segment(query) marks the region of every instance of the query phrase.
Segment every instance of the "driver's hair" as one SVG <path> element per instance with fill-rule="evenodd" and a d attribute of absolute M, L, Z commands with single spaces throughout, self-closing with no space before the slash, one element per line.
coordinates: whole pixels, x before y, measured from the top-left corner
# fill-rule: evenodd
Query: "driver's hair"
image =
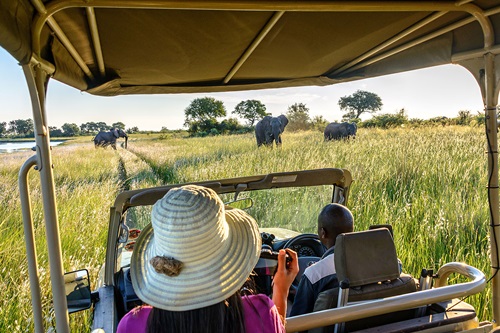
<path fill-rule="evenodd" d="M 227 299 L 216 304 L 202 308 L 185 311 L 173 311 L 165 310 L 153 307 L 147 321 L 146 333 L 169 332 L 180 332 L 193 333 L 197 332 L 224 333 L 245 333 L 243 307 L 239 291 Z"/>
<path fill-rule="evenodd" d="M 325 206 L 321 211 L 318 217 L 318 229 L 325 229 L 328 238 L 335 240 L 338 235 L 342 233 L 353 232 L 353 216 L 350 210 L 346 207 L 340 204 L 332 203 Z"/>

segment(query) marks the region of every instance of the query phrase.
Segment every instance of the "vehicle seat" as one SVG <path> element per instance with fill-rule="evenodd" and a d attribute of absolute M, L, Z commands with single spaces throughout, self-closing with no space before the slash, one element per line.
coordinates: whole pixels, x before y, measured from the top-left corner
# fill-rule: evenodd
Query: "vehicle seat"
<path fill-rule="evenodd" d="M 346 305 L 345 303 L 351 303 L 393 296 L 417 291 L 418 281 L 408 274 L 400 273 L 400 268 L 392 235 L 387 228 L 380 228 L 366 231 L 347 233 L 339 235 L 336 240 L 334 259 L 338 280 L 341 285 L 348 283 L 348 288 L 344 289 L 338 288 L 329 289 L 319 294 L 314 306 L 314 311 L 324 310 Z M 337 333 L 355 331 L 402 320 L 413 319 L 416 314 L 416 309 L 408 310 L 361 319 L 338 325 Z M 308 331 L 316 333 L 334 332 L 334 326 L 329 326 Z"/>

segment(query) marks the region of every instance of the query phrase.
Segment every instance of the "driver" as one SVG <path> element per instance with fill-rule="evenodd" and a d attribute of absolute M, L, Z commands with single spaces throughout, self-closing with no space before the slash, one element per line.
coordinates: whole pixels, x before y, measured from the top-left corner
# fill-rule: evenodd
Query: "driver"
<path fill-rule="evenodd" d="M 151 215 L 152 222 L 140 233 L 133 251 L 130 270 L 132 283 L 137 295 L 146 305 L 133 309 L 122 318 L 117 329 L 117 333 L 132 332 L 136 333 L 151 332 L 211 332 L 215 333 L 252 332 L 285 333 L 284 323 L 289 289 L 299 270 L 297 255 L 293 250 L 279 250 L 278 265 L 274 281 L 272 301 L 265 295 L 240 296 L 240 290 L 259 259 L 261 247 L 261 239 L 258 227 L 254 219 L 244 211 L 226 207 L 213 189 L 192 185 L 187 185 L 172 189 L 154 205 Z M 286 265 L 286 253 L 293 259 Z"/>
<path fill-rule="evenodd" d="M 334 248 L 337 236 L 342 233 L 353 232 L 353 216 L 349 209 L 342 205 L 335 203 L 331 203 L 323 208 L 318 217 L 318 235 L 321 242 L 327 249 L 320 261 L 306 268 L 300 280 L 297 291 L 291 311 L 290 316 L 295 316 L 313 312 L 314 304 L 320 292 L 337 287 L 338 287 L 338 282 L 334 262 Z"/>

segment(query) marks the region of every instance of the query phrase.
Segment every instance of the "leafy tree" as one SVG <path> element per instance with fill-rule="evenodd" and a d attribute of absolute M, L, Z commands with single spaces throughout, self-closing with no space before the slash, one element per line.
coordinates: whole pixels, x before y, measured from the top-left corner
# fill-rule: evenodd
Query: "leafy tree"
<path fill-rule="evenodd" d="M 112 124 L 111 127 L 114 128 L 118 128 L 124 130 L 125 130 L 125 124 L 121 122 L 116 122 Z"/>
<path fill-rule="evenodd" d="M 323 132 L 329 123 L 322 115 L 318 115 L 320 116 L 315 116 L 311 121 L 311 128 L 317 131 Z"/>
<path fill-rule="evenodd" d="M 19 120 L 14 120 L 9 122 L 9 132 L 14 134 L 15 135 L 24 136 L 28 136 L 33 135 L 34 131 L 33 121 L 30 119 L 21 120 L 23 119 L 17 119 Z"/>
<path fill-rule="evenodd" d="M 104 122 L 97 122 L 96 124 L 95 122 L 96 130 L 97 128 L 96 132 L 103 131 L 108 131 L 110 128 L 111 127 Z"/>
<path fill-rule="evenodd" d="M 226 116 L 226 110 L 224 105 L 222 101 L 217 100 L 212 97 L 205 97 L 203 98 L 199 98 L 192 100 L 190 104 L 185 110 L 185 119 L 184 126 L 189 127 L 190 131 L 195 127 L 201 124 L 206 124 L 205 122 L 209 121 L 211 123 L 217 123 L 216 118 Z"/>
<path fill-rule="evenodd" d="M 90 123 L 82 123 L 80 126 L 80 132 L 83 134 L 89 134 L 90 132 L 90 130 L 88 124 Z"/>
<path fill-rule="evenodd" d="M 230 119 L 226 119 L 221 122 L 219 128 L 219 132 L 222 134 L 232 134 L 240 132 L 242 132 L 243 128 L 243 127 L 238 121 L 236 118 L 228 118 Z"/>
<path fill-rule="evenodd" d="M 310 128 L 310 123 L 309 110 L 304 103 L 296 103 L 290 106 L 289 105 L 286 115 L 289 121 L 287 128 L 292 131 L 301 130 L 306 130 Z"/>
<path fill-rule="evenodd" d="M 0 136 L 4 137 L 7 133 L 7 123 L 5 122 L 0 122 Z"/>
<path fill-rule="evenodd" d="M 139 132 L 139 128 L 137 126 L 133 126 L 135 127 L 132 127 L 126 130 L 127 133 L 132 134 L 137 133 Z M 162 129 L 163 131 L 163 126 Z"/>
<path fill-rule="evenodd" d="M 198 136 L 203 137 L 209 134 L 212 128 L 218 129 L 219 124 L 216 119 L 207 119 L 205 120 L 195 121 L 191 121 L 189 125 L 188 132 L 189 132 L 191 136 Z"/>
<path fill-rule="evenodd" d="M 471 123 L 472 119 L 471 111 L 467 110 L 462 110 L 458 112 L 458 118 L 456 121 L 457 125 L 468 125 Z"/>
<path fill-rule="evenodd" d="M 425 121 L 426 124 L 433 125 L 439 125 L 443 126 L 450 125 L 450 119 L 444 116 L 437 116 L 439 117 L 434 117 L 429 119 Z"/>
<path fill-rule="evenodd" d="M 104 127 L 103 130 L 107 130 L 107 125 L 104 123 L 100 123 L 98 124 L 94 122 L 86 122 L 88 123 L 81 124 L 80 127 L 81 133 L 88 134 L 96 134 L 101 130 L 99 124 Z"/>
<path fill-rule="evenodd" d="M 249 126 L 253 126 L 256 121 L 266 116 L 266 108 L 264 104 L 257 100 L 247 100 L 239 103 L 232 112 L 232 114 L 235 114 L 242 118 L 247 120 Z"/>
<path fill-rule="evenodd" d="M 78 125 L 73 123 L 66 123 L 62 125 L 63 136 L 75 136 L 79 135 L 80 131 L 80 129 Z"/>
<path fill-rule="evenodd" d="M 380 97 L 374 93 L 369 92 L 367 91 L 357 90 L 353 95 L 347 96 L 342 97 L 339 99 L 338 104 L 341 110 L 346 112 L 343 116 L 343 121 L 352 121 L 360 118 L 361 114 L 366 113 L 374 113 L 381 110 L 383 104 Z"/>
<path fill-rule="evenodd" d="M 485 113 L 478 110 L 477 115 L 473 116 L 473 118 L 470 124 L 472 126 L 477 126 L 484 125 L 486 120 Z"/>
<path fill-rule="evenodd" d="M 52 137 L 59 137 L 63 136 L 63 134 L 62 130 L 54 126 L 49 126 L 49 135 Z"/>

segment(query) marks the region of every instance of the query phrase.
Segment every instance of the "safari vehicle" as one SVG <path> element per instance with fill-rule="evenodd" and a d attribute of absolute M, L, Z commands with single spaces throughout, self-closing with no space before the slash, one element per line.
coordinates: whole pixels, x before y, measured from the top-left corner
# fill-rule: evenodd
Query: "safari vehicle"
<path fill-rule="evenodd" d="M 45 97 L 48 81 L 54 79 L 80 90 L 97 95 L 183 93 L 233 91 L 313 85 L 322 86 L 450 63 L 459 64 L 470 71 L 480 86 L 485 109 L 488 162 L 488 190 L 491 261 L 492 318 L 476 318 L 473 310 L 462 302 L 452 308 L 448 305 L 456 298 L 480 292 L 486 287 L 485 273 L 465 264 L 449 263 L 442 266 L 437 273 L 420 278 L 418 291 L 352 304 L 347 287 L 339 293 L 340 307 L 288 319 L 285 327 L 290 332 L 337 324 L 340 332 L 344 323 L 363 319 L 376 325 L 380 315 L 414 309 L 414 318 L 367 330 L 372 331 L 493 332 L 500 319 L 499 228 L 497 109 L 500 77 L 500 3 L 496 0 L 424 1 L 288 1 L 258 1 L 82 0 L 2 0 L 0 4 L 0 43 L 22 66 L 31 96 L 37 153 L 21 167 L 19 179 L 32 297 L 35 332 L 44 332 L 29 195 L 26 183 L 28 173 L 34 166 L 40 175 L 49 258 L 54 312 L 57 332 L 69 332 L 68 306 L 87 307 L 84 295 L 88 296 L 85 275 L 80 272 L 64 275 L 56 204 Z M 96 319 L 94 328 L 113 333 L 123 305 L 117 304 L 120 300 L 129 307 L 127 295 L 120 291 L 120 274 L 125 274 L 121 262 L 128 237 L 125 209 L 143 202 L 148 204 L 167 187 L 119 195 L 111 213 L 104 279 L 98 291 L 99 300 L 94 299 Z M 209 182 L 222 194 L 250 190 L 258 183 L 269 186 L 269 178 L 263 176 L 246 180 Z M 447 286 L 447 277 L 453 273 L 461 274 L 471 280 Z M 80 294 L 66 298 L 66 283 Z M 332 185 L 339 185 L 340 178 L 334 177 Z M 301 178 L 300 172 L 285 176 Z M 343 190 L 346 198 L 348 182 Z M 285 175 L 270 175 L 279 179 Z"/>

